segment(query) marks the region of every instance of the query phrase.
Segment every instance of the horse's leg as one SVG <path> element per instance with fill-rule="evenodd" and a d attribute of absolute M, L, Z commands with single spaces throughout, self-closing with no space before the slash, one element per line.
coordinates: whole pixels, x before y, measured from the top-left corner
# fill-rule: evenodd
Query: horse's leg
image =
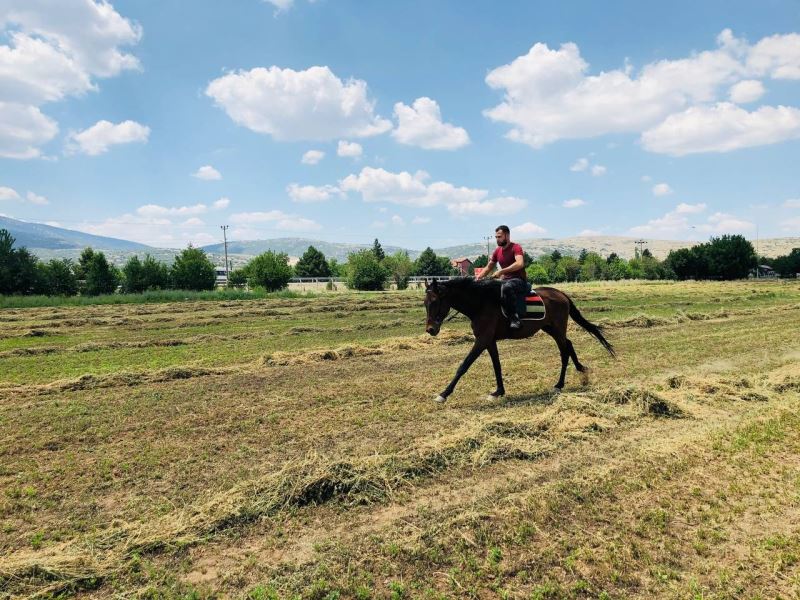
<path fill-rule="evenodd" d="M 458 368 L 454 377 L 447 387 L 445 389 L 435 400 L 438 402 L 442 402 L 446 401 L 447 397 L 452 394 L 459 380 L 483 351 L 486 347 L 484 344 L 476 340 L 472 348 Z"/>
<path fill-rule="evenodd" d="M 581 375 L 581 383 L 584 385 L 588 385 L 589 381 L 589 375 L 590 369 L 586 366 L 580 363 L 573 345 L 571 341 L 567 337 L 567 346 L 569 354 L 576 368 Z"/>
<path fill-rule="evenodd" d="M 548 326 L 543 328 L 544 331 L 553 337 L 557 344 L 560 352 L 561 360 L 561 369 L 559 379 L 554 388 L 559 391 L 563 388 L 565 381 L 565 374 L 569 362 L 570 356 L 567 343 L 566 333 L 558 331 L 554 326 Z"/>
<path fill-rule="evenodd" d="M 500 359 L 496 341 L 493 340 L 487 348 L 491 358 L 496 379 L 497 387 L 495 391 L 489 394 L 490 397 L 497 398 L 504 396 L 505 392 L 502 375 Z"/>

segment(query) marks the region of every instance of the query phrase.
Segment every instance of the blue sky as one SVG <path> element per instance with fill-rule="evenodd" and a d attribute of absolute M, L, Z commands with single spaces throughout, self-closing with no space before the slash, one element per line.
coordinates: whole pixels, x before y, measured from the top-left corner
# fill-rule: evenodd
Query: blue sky
<path fill-rule="evenodd" d="M 229 224 L 234 240 L 294 236 L 358 243 L 378 237 L 385 243 L 417 248 L 478 241 L 506 222 L 516 238 L 631 234 L 646 239 L 703 239 L 726 232 L 773 238 L 800 234 L 800 5 L 793 1 L 640 3 L 359 2 L 343 0 L 193 1 L 0 0 L 0 214 L 168 247 L 218 242 L 221 224 Z"/>

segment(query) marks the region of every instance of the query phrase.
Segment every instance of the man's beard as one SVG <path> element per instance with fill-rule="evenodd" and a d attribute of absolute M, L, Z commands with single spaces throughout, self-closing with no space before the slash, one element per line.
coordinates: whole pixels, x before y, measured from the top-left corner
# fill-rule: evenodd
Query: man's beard
<path fill-rule="evenodd" d="M 508 240 L 504 240 L 502 241 L 497 241 L 497 245 L 501 247 L 503 247 L 507 244 Z"/>

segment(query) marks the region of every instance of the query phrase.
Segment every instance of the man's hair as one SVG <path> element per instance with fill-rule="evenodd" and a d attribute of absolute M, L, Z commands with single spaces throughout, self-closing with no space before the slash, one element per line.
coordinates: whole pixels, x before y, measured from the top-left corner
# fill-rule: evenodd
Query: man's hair
<path fill-rule="evenodd" d="M 510 230 L 508 226 L 504 225 L 499 225 L 495 230 L 495 232 L 499 231 L 503 231 L 504 233 L 508 235 L 510 234 Z"/>

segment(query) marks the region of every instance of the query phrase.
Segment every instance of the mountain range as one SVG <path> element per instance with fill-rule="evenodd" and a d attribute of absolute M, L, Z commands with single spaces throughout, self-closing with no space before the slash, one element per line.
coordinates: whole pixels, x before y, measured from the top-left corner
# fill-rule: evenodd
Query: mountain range
<path fill-rule="evenodd" d="M 0 215 L 0 229 L 7 229 L 16 240 L 16 246 L 25 246 L 41 259 L 60 258 L 77 258 L 85 246 L 104 251 L 112 262 L 121 266 L 131 255 L 148 253 L 165 262 L 171 262 L 179 250 L 158 248 L 121 239 L 99 236 L 59 227 L 22 221 Z M 372 245 L 344 244 L 303 238 L 278 238 L 265 240 L 234 241 L 228 242 L 228 257 L 235 266 L 242 265 L 254 256 L 268 250 L 287 253 L 294 261 L 312 244 L 328 258 L 335 258 L 341 262 L 346 261 L 348 254 Z M 624 258 L 634 257 L 636 238 L 619 236 L 582 236 L 558 239 L 540 238 L 515 240 L 530 254 L 535 257 L 558 250 L 563 255 L 578 255 L 583 248 L 606 256 L 613 252 Z M 800 247 L 800 237 L 762 239 L 754 242 L 760 255 L 771 257 L 789 253 L 794 247 Z M 437 255 L 474 258 L 494 248 L 479 242 L 471 244 L 434 248 Z M 657 258 L 664 258 L 670 250 L 692 246 L 695 242 L 668 240 L 647 240 L 645 245 Z M 220 243 L 202 247 L 217 264 L 224 264 L 224 246 Z M 420 250 L 406 249 L 394 246 L 382 246 L 387 255 L 405 249 L 413 259 L 420 255 Z"/>

